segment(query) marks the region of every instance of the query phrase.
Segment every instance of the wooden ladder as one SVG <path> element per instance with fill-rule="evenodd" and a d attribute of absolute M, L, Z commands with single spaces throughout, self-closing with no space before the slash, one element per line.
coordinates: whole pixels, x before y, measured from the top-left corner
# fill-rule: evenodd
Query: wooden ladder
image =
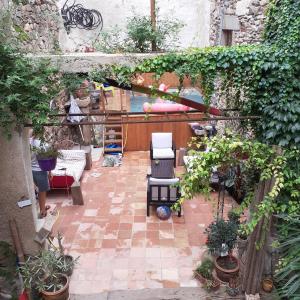
<path fill-rule="evenodd" d="M 118 152 L 122 154 L 123 155 L 124 146 L 123 141 L 123 127 L 121 123 L 122 117 L 120 116 L 112 116 L 108 115 L 107 120 L 106 118 L 107 121 L 116 122 L 120 121 L 120 124 L 111 124 L 113 125 L 106 124 L 104 125 L 103 134 L 103 146 L 104 150 L 103 152 L 104 154 L 108 154 L 114 152 Z M 110 148 L 107 146 L 111 144 L 115 144 L 119 146 L 116 148 Z"/>

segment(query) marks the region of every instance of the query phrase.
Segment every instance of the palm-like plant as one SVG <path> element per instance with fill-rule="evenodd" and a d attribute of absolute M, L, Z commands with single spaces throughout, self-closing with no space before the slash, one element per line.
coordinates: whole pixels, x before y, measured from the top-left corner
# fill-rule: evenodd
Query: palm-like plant
<path fill-rule="evenodd" d="M 282 297 L 286 297 L 289 299 L 300 299 L 300 219 L 298 215 L 298 218 L 293 218 L 283 217 L 282 220 L 283 221 L 279 226 L 279 236 L 278 240 L 279 244 L 278 250 L 280 251 L 280 259 L 278 264 L 276 273 L 275 277 L 277 281 L 279 288 L 279 292 Z"/>

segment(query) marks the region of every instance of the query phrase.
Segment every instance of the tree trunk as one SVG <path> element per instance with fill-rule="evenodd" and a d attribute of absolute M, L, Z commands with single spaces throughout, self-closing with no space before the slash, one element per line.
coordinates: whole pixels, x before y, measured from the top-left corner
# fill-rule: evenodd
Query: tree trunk
<path fill-rule="evenodd" d="M 261 285 L 261 281 L 263 273 L 265 261 L 266 249 L 266 244 L 267 236 L 269 232 L 271 221 L 264 217 L 257 225 L 253 232 L 250 236 L 246 253 L 246 258 L 245 267 L 242 280 L 242 289 L 246 295 L 254 295 L 259 293 Z M 254 200 L 250 209 L 255 210 L 256 207 L 264 198 L 271 190 L 274 184 L 274 178 L 260 183 L 256 190 Z M 257 243 L 262 243 L 260 248 L 257 248 Z"/>

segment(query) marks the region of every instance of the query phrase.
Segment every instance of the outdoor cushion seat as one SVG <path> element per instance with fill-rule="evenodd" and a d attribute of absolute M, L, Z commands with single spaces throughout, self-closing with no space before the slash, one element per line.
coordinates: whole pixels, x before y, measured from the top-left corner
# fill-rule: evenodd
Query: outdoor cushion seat
<path fill-rule="evenodd" d="M 174 143 L 172 140 L 172 133 L 161 132 L 159 133 L 152 133 L 152 137 L 150 147 L 150 156 L 151 160 L 156 159 L 174 159 L 174 167 L 176 167 L 176 148 Z"/>
<path fill-rule="evenodd" d="M 179 178 L 161 179 L 150 177 L 148 178 L 147 199 L 147 216 L 151 215 L 150 214 L 150 206 L 158 206 L 165 205 L 171 207 L 179 200 L 180 196 L 179 186 L 173 186 L 179 182 Z M 181 215 L 181 205 L 178 212 L 179 218 Z"/>
<path fill-rule="evenodd" d="M 153 149 L 153 159 L 174 159 L 175 155 L 173 150 L 171 149 L 173 148 L 166 148 L 162 149 Z"/>

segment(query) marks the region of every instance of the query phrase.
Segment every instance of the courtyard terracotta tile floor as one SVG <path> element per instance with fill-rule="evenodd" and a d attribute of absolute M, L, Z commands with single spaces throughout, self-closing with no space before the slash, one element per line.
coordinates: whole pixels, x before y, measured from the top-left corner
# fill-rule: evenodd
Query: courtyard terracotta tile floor
<path fill-rule="evenodd" d="M 206 236 L 204 232 L 205 227 L 213 220 L 213 211 L 216 206 L 217 193 L 212 194 L 212 202 L 206 202 L 203 198 L 199 197 L 185 203 L 183 209 L 183 216 L 179 219 L 175 213 L 168 221 L 162 221 L 157 218 L 154 210 L 151 211 L 151 216 L 146 218 L 146 174 L 150 164 L 148 152 L 125 152 L 122 167 L 106 168 L 102 167 L 102 160 L 93 163 L 93 168 L 89 171 L 85 171 L 82 182 L 83 193 L 85 201 L 85 206 L 72 206 L 72 202 L 63 191 L 49 196 L 49 202 L 57 205 L 59 212 L 59 217 L 55 225 L 54 232 L 60 231 L 64 235 L 63 244 L 67 252 L 75 256 L 80 255 L 79 263 L 71 277 L 70 292 L 78 294 L 98 293 L 109 290 L 182 287 L 193 287 L 198 286 L 198 282 L 193 278 L 193 271 L 205 250 L 205 245 Z M 226 199 L 225 212 L 232 206 L 230 199 Z"/>

